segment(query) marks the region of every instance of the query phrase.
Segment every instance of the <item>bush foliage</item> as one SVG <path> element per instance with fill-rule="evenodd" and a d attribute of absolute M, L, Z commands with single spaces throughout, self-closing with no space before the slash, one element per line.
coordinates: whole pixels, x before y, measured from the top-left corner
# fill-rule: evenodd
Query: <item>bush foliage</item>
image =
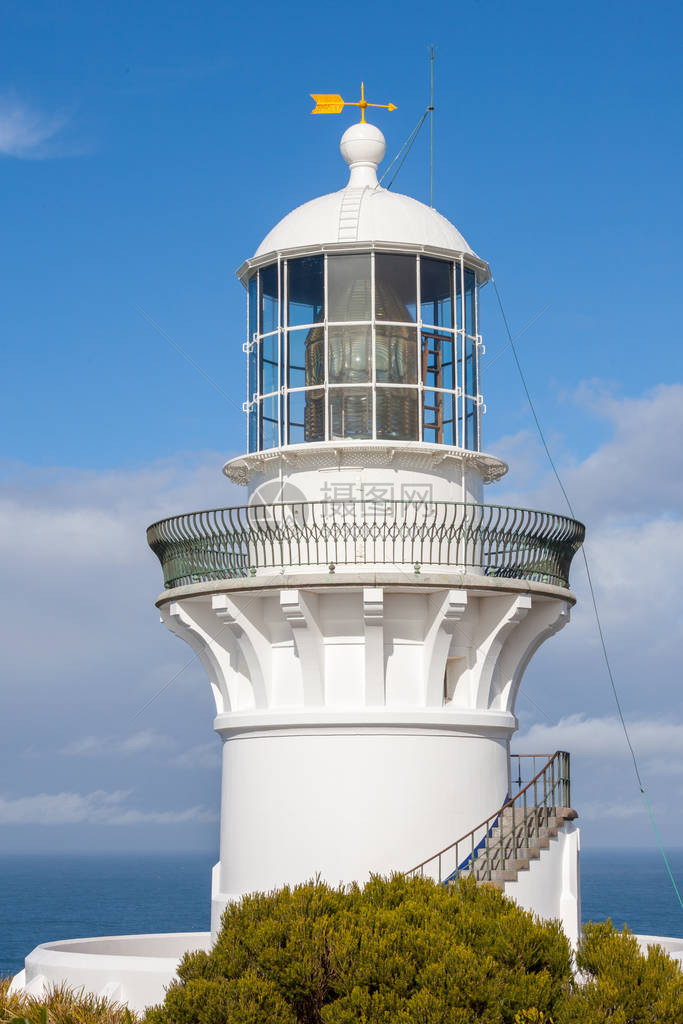
<path fill-rule="evenodd" d="M 587 926 L 574 977 L 571 950 L 558 922 L 537 920 L 493 888 L 464 881 L 446 889 L 425 879 L 373 878 L 364 888 L 334 889 L 320 882 L 245 897 L 226 909 L 217 943 L 212 951 L 187 954 L 162 1006 L 147 1011 L 146 1024 L 412 1024 L 579 1024 L 665 1024 L 683 1021 L 683 994 L 680 967 L 658 949 L 642 956 L 632 935 L 615 932 L 610 923 Z"/>
<path fill-rule="evenodd" d="M 109 1000 L 87 994 L 75 993 L 66 986 L 53 986 L 43 998 L 37 998 L 20 993 L 9 994 L 10 978 L 0 978 L 0 1024 L 137 1024 L 139 1018 L 126 1008 Z"/>
<path fill-rule="evenodd" d="M 575 961 L 558 922 L 537 920 L 493 888 L 466 880 L 445 889 L 429 881 L 395 876 L 389 879 L 375 877 L 365 886 L 334 889 L 319 881 L 270 893 L 247 896 L 227 908 L 218 940 L 212 951 L 187 953 L 162 1005 L 148 1010 L 141 1024 L 480 1024 L 683 1024 L 683 977 L 680 966 L 657 947 L 642 955 L 636 939 L 626 930 L 618 933 L 609 922 L 587 925 Z M 116 1004 L 56 987 L 43 999 L 7 994 L 8 982 L 0 982 L 0 1024 L 138 1024 L 139 1017 Z"/>

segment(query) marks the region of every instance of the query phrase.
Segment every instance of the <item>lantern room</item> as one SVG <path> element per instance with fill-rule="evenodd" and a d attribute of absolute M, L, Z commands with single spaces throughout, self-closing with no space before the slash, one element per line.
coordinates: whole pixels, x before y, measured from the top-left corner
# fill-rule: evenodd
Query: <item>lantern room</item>
<path fill-rule="evenodd" d="M 238 272 L 248 292 L 247 377 L 248 453 L 304 444 L 351 441 L 418 442 L 480 451 L 483 402 L 480 387 L 479 289 L 489 278 L 488 266 L 474 254 L 454 226 L 429 206 L 381 188 L 375 173 L 385 147 L 382 133 L 370 124 L 357 124 L 348 129 L 341 141 L 342 154 L 351 168 L 347 188 L 304 205 L 285 217 Z"/>

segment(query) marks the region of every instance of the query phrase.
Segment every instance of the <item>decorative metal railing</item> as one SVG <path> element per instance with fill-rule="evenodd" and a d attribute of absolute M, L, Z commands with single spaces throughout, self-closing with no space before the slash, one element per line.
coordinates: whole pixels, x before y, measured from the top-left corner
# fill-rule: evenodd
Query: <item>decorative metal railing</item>
<path fill-rule="evenodd" d="M 522 760 L 545 760 L 543 767 L 497 811 L 469 832 L 410 870 L 407 874 L 431 877 L 440 882 L 448 882 L 473 874 L 478 881 L 490 881 L 526 855 L 547 832 L 558 811 L 571 808 L 570 775 L 570 754 L 563 751 L 558 751 L 546 760 L 547 755 L 511 755 L 511 769 L 516 768 L 521 781 Z"/>
<path fill-rule="evenodd" d="M 394 566 L 419 574 L 422 568 L 443 570 L 459 568 L 482 572 L 486 575 L 539 581 L 567 587 L 571 559 L 584 540 L 584 525 L 562 515 L 510 507 L 439 501 L 322 501 L 251 505 L 191 513 L 159 521 L 148 528 L 147 541 L 161 562 L 166 588 L 212 580 L 245 577 L 267 569 L 283 571 L 315 567 L 333 573 L 337 566 Z"/>

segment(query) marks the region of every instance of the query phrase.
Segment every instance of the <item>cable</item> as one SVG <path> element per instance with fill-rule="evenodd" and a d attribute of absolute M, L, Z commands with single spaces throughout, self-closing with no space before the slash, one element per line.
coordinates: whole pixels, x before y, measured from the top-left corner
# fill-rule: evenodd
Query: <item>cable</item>
<path fill-rule="evenodd" d="M 585 547 L 583 544 L 581 550 L 604 660 L 623 732 L 632 758 L 635 775 L 670 879 L 680 906 L 683 910 L 683 899 L 673 875 L 668 858 L 661 840 L 640 773 L 636 756 L 624 715 L 608 653 Z M 564 497 L 572 518 L 576 518 L 572 503 L 551 454 L 535 408 L 517 352 L 509 324 L 496 283 L 492 276 L 492 282 L 509 341 L 522 384 L 538 433 L 552 470 Z"/>
<path fill-rule="evenodd" d="M 391 169 L 404 151 L 405 152 L 394 174 L 386 188 L 390 190 L 408 155 L 427 116 L 433 108 L 427 107 L 420 120 L 394 158 L 386 169 L 379 183 L 380 185 Z"/>

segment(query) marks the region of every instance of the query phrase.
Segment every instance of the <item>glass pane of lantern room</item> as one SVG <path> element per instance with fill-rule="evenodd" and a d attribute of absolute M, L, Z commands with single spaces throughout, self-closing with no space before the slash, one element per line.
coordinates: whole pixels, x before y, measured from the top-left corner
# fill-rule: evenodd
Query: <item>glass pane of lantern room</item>
<path fill-rule="evenodd" d="M 279 325 L 278 294 L 278 282 L 277 263 L 259 270 L 261 290 L 261 316 L 260 333 L 266 333 L 276 330 Z"/>
<path fill-rule="evenodd" d="M 397 388 L 377 387 L 377 438 L 392 440 L 416 440 L 418 435 L 418 393 L 416 388 Z"/>
<path fill-rule="evenodd" d="M 309 331 L 303 330 L 287 331 L 287 344 L 288 360 L 287 383 L 288 388 L 297 388 L 306 386 L 306 338 Z"/>
<path fill-rule="evenodd" d="M 248 413 L 248 449 L 249 453 L 257 451 L 258 441 L 258 403 L 255 402 L 250 405 Z"/>
<path fill-rule="evenodd" d="M 453 285 L 452 264 L 447 261 L 422 257 L 420 261 L 421 285 L 421 318 L 422 322 L 429 325 L 449 328 L 453 326 Z"/>
<path fill-rule="evenodd" d="M 249 280 L 248 289 L 248 341 L 252 340 L 254 334 L 258 332 L 258 318 L 257 314 L 258 308 L 258 276 L 256 272 Z"/>
<path fill-rule="evenodd" d="M 423 394 L 423 440 L 430 443 L 451 445 L 455 445 L 455 397 L 453 393 L 436 390 L 424 389 Z"/>
<path fill-rule="evenodd" d="M 455 389 L 455 336 L 449 332 L 428 330 L 422 329 L 422 383 L 427 387 L 432 387 L 442 389 Z"/>
<path fill-rule="evenodd" d="M 289 421 L 289 444 L 324 441 L 324 393 L 322 389 L 307 389 L 309 390 L 291 392 L 288 399 Z"/>
<path fill-rule="evenodd" d="M 278 417 L 278 396 L 276 395 L 263 399 L 261 403 L 261 424 L 262 448 L 266 449 L 278 446 L 279 442 Z"/>
<path fill-rule="evenodd" d="M 387 383 L 417 383 L 417 334 L 415 328 L 398 326 L 378 325 L 376 329 L 376 381 Z"/>
<path fill-rule="evenodd" d="M 330 388 L 329 393 L 330 438 L 368 438 L 372 437 L 371 422 L 372 396 L 370 388 Z"/>
<path fill-rule="evenodd" d="M 351 325 L 343 327 L 328 327 L 329 383 L 361 383 L 370 381 L 371 371 L 371 345 L 372 333 L 370 325 Z"/>
<path fill-rule="evenodd" d="M 476 401 L 470 398 L 465 398 L 465 438 L 464 447 L 473 450 L 479 450 L 478 411 L 478 407 Z"/>
<path fill-rule="evenodd" d="M 477 332 L 475 304 L 475 295 L 476 283 L 474 271 L 466 268 L 464 273 L 465 293 L 465 328 L 468 335 L 475 336 Z"/>
<path fill-rule="evenodd" d="M 416 322 L 417 287 L 416 278 L 417 269 L 416 256 L 397 254 L 377 253 L 375 259 L 375 319 L 398 322 Z"/>
<path fill-rule="evenodd" d="M 324 260 L 322 256 L 288 260 L 288 298 L 287 313 L 289 326 L 294 326 L 319 323 L 323 318 L 324 294 Z"/>
<path fill-rule="evenodd" d="M 324 330 L 321 326 L 308 329 L 300 329 L 287 332 L 288 342 L 288 388 L 309 386 L 313 384 L 322 384 L 324 379 Z"/>
<path fill-rule="evenodd" d="M 302 444 L 305 440 L 304 420 L 305 414 L 305 403 L 306 391 L 296 391 L 289 394 L 288 399 L 288 444 Z"/>
<path fill-rule="evenodd" d="M 328 257 L 328 321 L 337 322 L 371 320 L 371 271 L 369 254 L 332 256 Z"/>
<path fill-rule="evenodd" d="M 267 394 L 276 392 L 279 388 L 278 377 L 278 351 L 279 347 L 278 342 L 279 337 L 277 333 L 263 338 L 260 343 L 261 359 L 261 394 Z"/>

